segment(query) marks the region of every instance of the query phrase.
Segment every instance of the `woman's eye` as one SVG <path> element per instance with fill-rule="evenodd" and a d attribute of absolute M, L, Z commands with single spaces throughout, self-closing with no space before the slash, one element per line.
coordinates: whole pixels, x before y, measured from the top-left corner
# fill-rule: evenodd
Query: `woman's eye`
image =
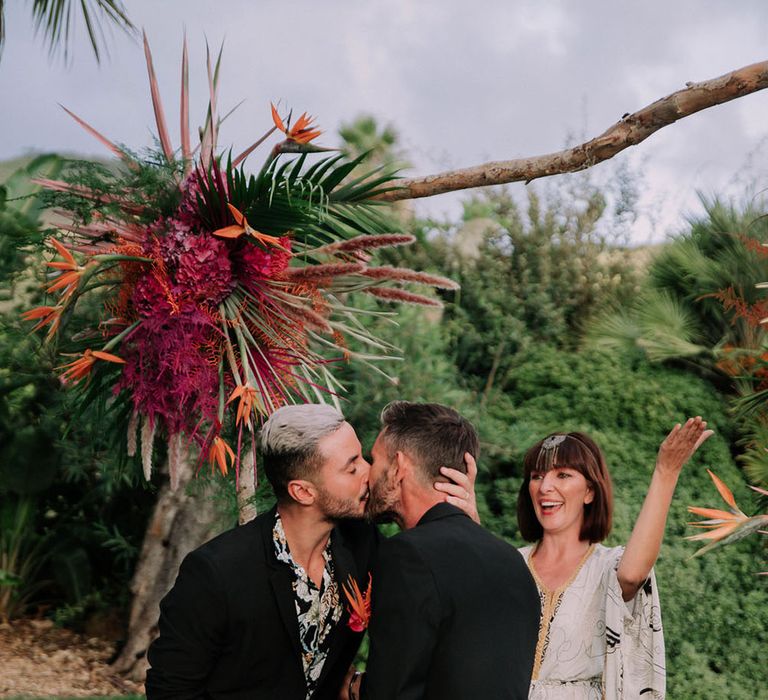
<path fill-rule="evenodd" d="M 560 472 L 558 475 L 559 478 L 570 478 L 571 475 L 569 473 L 565 472 Z"/>

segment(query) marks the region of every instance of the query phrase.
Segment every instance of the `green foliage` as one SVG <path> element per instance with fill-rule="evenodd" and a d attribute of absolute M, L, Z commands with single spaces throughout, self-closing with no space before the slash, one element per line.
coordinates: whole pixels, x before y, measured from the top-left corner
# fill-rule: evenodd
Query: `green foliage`
<path fill-rule="evenodd" d="M 507 429 L 493 438 L 503 440 L 496 446 L 489 477 L 481 486 L 488 504 L 485 525 L 520 545 L 514 509 L 521 480 L 520 466 L 526 449 L 549 431 L 582 430 L 593 436 L 604 450 L 615 483 L 615 527 L 607 545 L 625 544 L 646 493 L 660 442 L 675 423 L 690 415 L 703 415 L 717 432 L 683 471 L 670 514 L 665 541 L 657 567 L 666 640 L 669 696 L 677 698 L 748 698 L 761 681 L 765 654 L 756 640 L 768 625 L 768 593 L 755 577 L 762 548 L 758 541 L 744 541 L 729 549 L 692 560 L 695 545 L 682 539 L 692 534 L 685 506 L 710 503 L 713 491 L 705 467 L 709 467 L 734 488 L 743 481 L 730 453 L 735 434 L 722 399 L 708 383 L 680 370 L 651 365 L 645 360 L 615 354 L 570 353 L 544 346 L 517 356 L 506 393 L 496 392 L 488 399 L 488 416 Z M 744 485 L 734 489 L 737 501 L 746 508 L 755 501 Z M 481 421 L 480 431 L 489 439 Z M 753 636 L 743 625 L 757 631 Z"/>
<path fill-rule="evenodd" d="M 732 348 L 759 354 L 765 350 L 765 332 L 757 320 L 763 315 L 758 305 L 765 294 L 755 286 L 768 279 L 768 259 L 758 244 L 768 238 L 768 221 L 750 206 L 739 207 L 717 200 L 701 199 L 706 213 L 690 221 L 690 228 L 658 254 L 649 267 L 647 285 L 635 303 L 621 313 L 604 315 L 588 332 L 588 342 L 591 347 L 638 348 L 654 361 L 676 358 L 687 358 L 710 376 L 718 360 Z"/>
<path fill-rule="evenodd" d="M 45 582 L 39 579 L 38 574 L 47 557 L 46 549 L 48 537 L 35 532 L 35 503 L 31 498 L 6 495 L 0 501 L 0 620 L 7 620 L 16 616 L 23 612 L 28 601 L 37 591 L 45 586 Z"/>
<path fill-rule="evenodd" d="M 541 343 L 573 347 L 586 320 L 605 307 L 622 303 L 634 292 L 637 283 L 625 253 L 611 246 L 598 227 L 606 212 L 606 204 L 599 191 L 591 190 L 580 208 L 570 204 L 562 195 L 552 195 L 543 199 L 531 189 L 525 213 L 507 192 L 489 193 L 470 199 L 465 208 L 465 226 L 456 234 L 455 245 L 460 252 L 455 263 L 455 270 L 462 289 L 449 313 L 448 326 L 457 365 L 465 374 L 477 376 L 478 386 L 506 385 L 511 360 L 518 353 Z"/>
<path fill-rule="evenodd" d="M 136 488 L 138 468 L 120 464 L 105 438 L 98 415 L 93 411 L 75 417 L 68 393 L 63 390 L 54 370 L 53 349 L 41 343 L 18 318 L 21 308 L 39 301 L 39 283 L 28 271 L 41 268 L 39 258 L 24 246 L 41 241 L 42 201 L 29 181 L 30 175 L 55 177 L 61 168 L 60 158 L 46 156 L 37 158 L 6 179 L 4 186 L 8 196 L 0 210 L 0 276 L 12 283 L 10 299 L 0 307 L 0 500 L 3 520 L 0 549 L 4 574 L 3 614 L 23 614 L 26 604 L 78 605 L 101 590 L 106 605 L 124 605 L 129 597 L 128 587 L 152 496 L 151 492 Z"/>
<path fill-rule="evenodd" d="M 446 355 L 446 339 L 440 321 L 440 311 L 411 306 L 401 306 L 396 317 L 373 317 L 374 331 L 402 350 L 404 359 L 393 362 L 386 370 L 396 376 L 393 382 L 383 374 L 374 374 L 358 363 L 349 363 L 339 375 L 341 382 L 349 391 L 343 396 L 341 408 L 356 429 L 365 449 L 370 449 L 379 427 L 379 414 L 384 405 L 390 401 L 405 397 L 414 401 L 439 401 L 453 406 L 470 417 L 474 412 L 474 395 L 461 387 L 458 372 Z"/>
<path fill-rule="evenodd" d="M 0 279 L 10 279 L 24 268 L 29 251 L 27 246 L 38 244 L 42 241 L 43 235 L 40 225 L 43 213 L 43 205 L 39 195 L 40 187 L 31 182 L 32 177 L 56 178 L 62 170 L 63 162 L 57 155 L 47 154 L 38 156 L 11 173 L 0 186 L 0 257 Z M 0 301 L 12 299 L 13 287 L 0 290 Z"/>

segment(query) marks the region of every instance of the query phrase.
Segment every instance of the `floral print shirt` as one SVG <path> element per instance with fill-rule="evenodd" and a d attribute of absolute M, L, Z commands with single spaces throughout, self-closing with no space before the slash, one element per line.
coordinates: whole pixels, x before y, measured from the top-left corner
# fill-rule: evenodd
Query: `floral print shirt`
<path fill-rule="evenodd" d="M 343 612 L 338 586 L 335 577 L 330 538 L 323 552 L 325 564 L 321 586 L 318 588 L 302 567 L 294 561 L 289 549 L 279 513 L 277 513 L 273 532 L 273 539 L 277 559 L 291 568 L 293 575 L 292 585 L 298 621 L 303 666 L 307 687 L 307 700 L 311 697 L 317 686 L 330 646 L 331 633 L 340 620 Z"/>

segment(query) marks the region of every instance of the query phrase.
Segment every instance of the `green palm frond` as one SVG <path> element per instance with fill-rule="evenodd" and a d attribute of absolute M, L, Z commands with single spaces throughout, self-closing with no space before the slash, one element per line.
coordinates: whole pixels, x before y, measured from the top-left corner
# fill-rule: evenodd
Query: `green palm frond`
<path fill-rule="evenodd" d="M 625 311 L 611 311 L 596 318 L 587 329 L 584 336 L 585 344 L 589 347 L 596 349 L 614 351 L 625 351 L 636 348 L 642 332 L 637 320 L 629 313 Z"/>
<path fill-rule="evenodd" d="M 737 414 L 743 417 L 747 417 L 755 414 L 763 409 L 768 399 L 768 389 L 764 389 L 738 398 L 734 400 L 734 408 Z"/>
<path fill-rule="evenodd" d="M 656 292 L 647 296 L 638 310 L 638 321 L 643 333 L 638 343 L 646 352 L 651 361 L 658 362 L 675 358 L 690 358 L 711 353 L 707 347 L 694 342 L 696 335 L 696 322 L 686 308 L 670 295 L 662 292 Z"/>
<path fill-rule="evenodd" d="M 768 417 L 758 414 L 748 421 L 744 437 L 739 440 L 739 444 L 744 447 L 744 452 L 739 458 L 744 467 L 744 472 L 751 483 L 759 487 L 768 488 Z"/>
<path fill-rule="evenodd" d="M 608 349 L 621 349 L 640 348 L 654 363 L 676 358 L 694 358 L 713 354 L 709 348 L 697 342 L 696 326 L 695 321 L 685 307 L 668 293 L 651 291 L 643 296 L 633 308 L 627 311 L 611 312 L 599 317 L 588 329 L 585 338 L 589 347 Z"/>
<path fill-rule="evenodd" d="M 49 44 L 49 53 L 54 54 L 58 49 L 63 49 L 65 60 L 68 59 L 70 38 L 76 20 L 76 16 L 79 12 L 86 29 L 90 43 L 97 61 L 101 59 L 103 50 L 108 46 L 104 34 L 103 23 L 107 23 L 129 33 L 133 33 L 135 28 L 126 13 L 123 3 L 119 0 L 34 0 L 32 10 L 36 30 L 42 31 Z"/>
<path fill-rule="evenodd" d="M 348 162 L 340 155 L 323 158 L 306 168 L 307 155 L 303 154 L 297 158 L 281 162 L 275 158 L 257 175 L 247 175 L 242 168 L 231 169 L 228 162 L 225 190 L 220 166 L 213 162 L 203 179 L 200 205 L 213 229 L 228 224 L 226 204 L 227 200 L 244 213 L 249 221 L 258 223 L 258 230 L 269 235 L 284 235 L 290 231 L 295 242 L 313 247 L 337 240 L 350 238 L 361 233 L 386 233 L 395 230 L 396 225 L 386 207 L 370 200 L 388 189 L 387 185 L 396 179 L 397 172 L 381 165 L 349 181 L 349 174 L 362 163 L 365 155 Z"/>
<path fill-rule="evenodd" d="M 0 52 L 4 44 L 5 38 L 5 11 L 4 0 L 0 0 Z"/>

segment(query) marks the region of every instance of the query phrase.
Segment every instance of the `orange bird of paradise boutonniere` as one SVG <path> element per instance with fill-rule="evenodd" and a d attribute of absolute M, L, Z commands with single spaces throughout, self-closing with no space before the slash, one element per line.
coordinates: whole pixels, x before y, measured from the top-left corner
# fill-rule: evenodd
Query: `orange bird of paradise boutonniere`
<path fill-rule="evenodd" d="M 350 616 L 347 624 L 354 632 L 362 632 L 368 627 L 371 615 L 371 603 L 372 577 L 369 572 L 368 579 L 368 585 L 366 590 L 363 594 L 357 582 L 350 574 L 348 584 L 342 587 L 348 602 L 348 609 Z"/>

